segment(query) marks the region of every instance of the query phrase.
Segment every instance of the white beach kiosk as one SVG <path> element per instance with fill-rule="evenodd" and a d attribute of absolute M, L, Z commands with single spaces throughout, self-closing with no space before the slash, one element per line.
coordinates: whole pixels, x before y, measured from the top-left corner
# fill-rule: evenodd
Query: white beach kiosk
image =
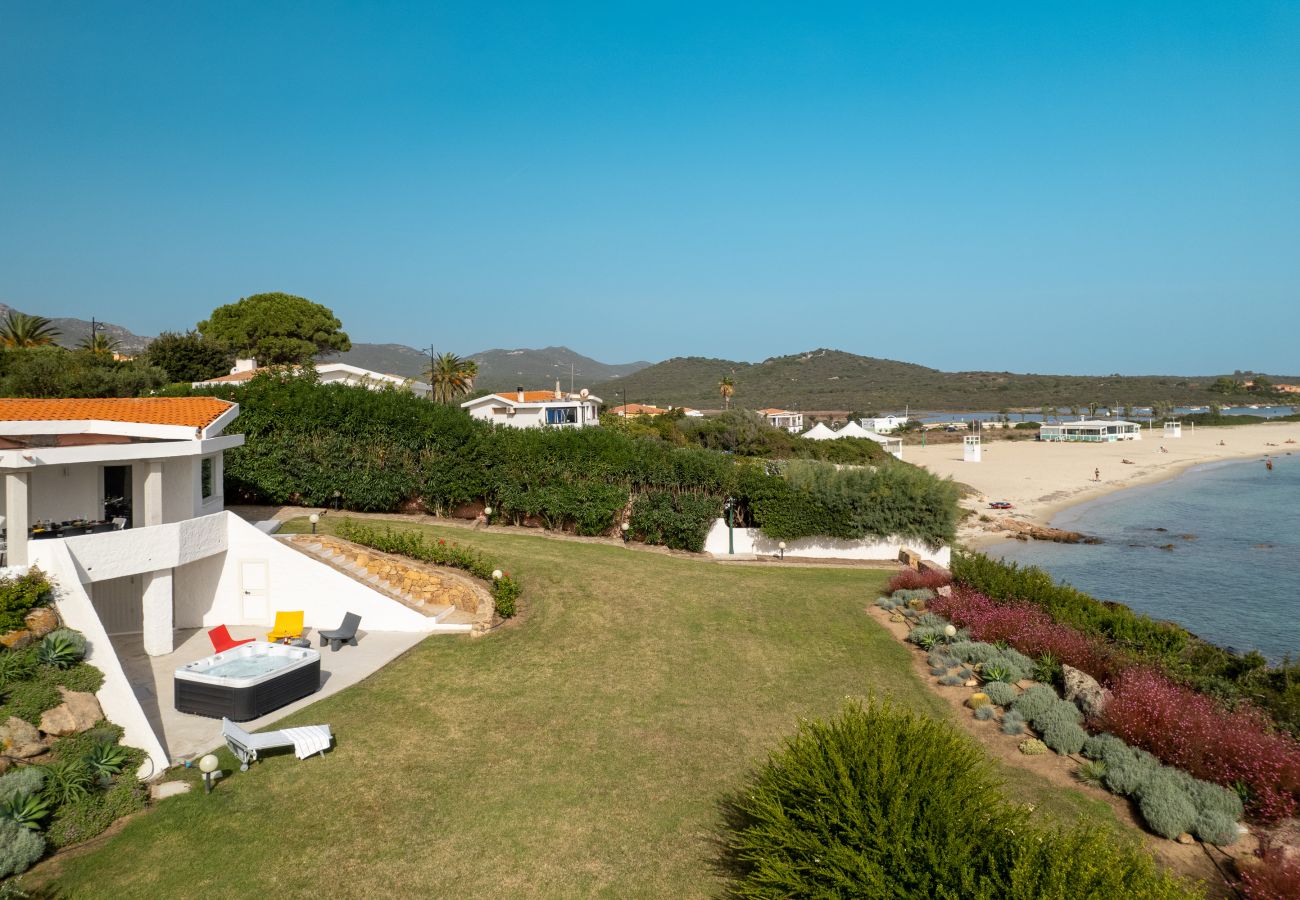
<path fill-rule="evenodd" d="M 0 471 L 4 564 L 0 571 L 13 575 L 39 565 L 55 586 L 54 606 L 67 626 L 83 633 L 89 642 L 86 660 L 106 675 L 97 697 L 106 717 L 124 728 L 126 743 L 147 751 L 146 775 L 160 773 L 169 763 L 159 701 L 148 658 L 168 657 L 177 649 L 177 631 L 227 625 L 261 629 L 271 626 L 276 609 L 304 610 L 304 625 L 316 630 L 336 627 L 346 612 L 358 614 L 373 632 L 469 632 L 471 626 L 443 624 L 290 547 L 223 508 L 223 453 L 244 443 L 243 435 L 222 433 L 240 412 L 236 403 L 210 397 L 122 399 L 0 399 Z M 212 744 L 219 738 L 219 725 L 213 725 Z"/>
<path fill-rule="evenodd" d="M 1141 427 L 1138 423 L 1112 420 L 1082 420 L 1040 425 L 1039 440 L 1053 442 L 1113 442 L 1130 440 L 1134 441 L 1141 440 Z"/>

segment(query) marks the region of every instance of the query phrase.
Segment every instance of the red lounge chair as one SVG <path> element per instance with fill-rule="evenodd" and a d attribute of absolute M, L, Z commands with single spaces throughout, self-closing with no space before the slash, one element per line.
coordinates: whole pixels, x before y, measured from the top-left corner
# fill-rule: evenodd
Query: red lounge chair
<path fill-rule="evenodd" d="M 216 653 L 220 653 L 241 645 L 256 640 L 253 638 L 238 640 L 233 639 L 229 633 L 227 626 L 223 624 L 209 630 L 208 635 Z"/>

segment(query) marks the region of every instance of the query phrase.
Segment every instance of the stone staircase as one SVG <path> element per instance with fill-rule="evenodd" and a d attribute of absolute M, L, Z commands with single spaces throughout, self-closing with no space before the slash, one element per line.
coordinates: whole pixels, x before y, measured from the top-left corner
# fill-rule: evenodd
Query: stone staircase
<path fill-rule="evenodd" d="M 472 578 L 393 555 L 383 553 L 328 535 L 293 535 L 285 543 L 441 624 L 473 625 L 477 629 L 490 626 L 494 608 L 490 592 L 476 584 Z"/>

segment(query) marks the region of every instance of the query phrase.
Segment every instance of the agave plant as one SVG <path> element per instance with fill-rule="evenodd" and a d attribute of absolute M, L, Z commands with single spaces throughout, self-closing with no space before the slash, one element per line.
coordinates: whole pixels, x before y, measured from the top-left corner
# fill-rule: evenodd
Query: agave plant
<path fill-rule="evenodd" d="M 39 830 L 41 820 L 45 818 L 50 812 L 49 802 L 44 796 L 37 795 L 22 797 L 16 797 L 0 804 L 0 817 L 9 819 L 21 826 L 33 831 Z"/>
<path fill-rule="evenodd" d="M 41 795 L 58 806 L 74 803 L 88 797 L 96 779 L 84 759 L 61 760 L 57 759 L 41 767 L 47 777 Z"/>
<path fill-rule="evenodd" d="M 73 635 L 60 631 L 49 633 L 42 641 L 38 648 L 38 659 L 41 664 L 50 666 L 57 669 L 69 669 L 83 658 L 85 651 L 84 641 L 79 642 Z"/>
<path fill-rule="evenodd" d="M 13 683 L 25 680 L 30 676 L 35 667 L 36 661 L 33 655 L 28 651 L 19 651 L 0 652 L 0 690 Z"/>
<path fill-rule="evenodd" d="M 105 779 L 120 773 L 129 760 L 129 752 L 127 748 L 115 743 L 100 741 L 93 746 L 84 759 L 92 774 L 101 779 Z"/>

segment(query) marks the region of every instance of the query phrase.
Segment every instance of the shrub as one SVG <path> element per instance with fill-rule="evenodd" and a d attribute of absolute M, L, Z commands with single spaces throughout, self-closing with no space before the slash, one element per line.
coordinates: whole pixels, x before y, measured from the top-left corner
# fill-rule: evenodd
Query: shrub
<path fill-rule="evenodd" d="M 1041 755 L 1048 752 L 1048 747 L 1042 740 L 1031 738 L 1020 742 L 1019 747 L 1020 752 L 1026 755 Z"/>
<path fill-rule="evenodd" d="M 43 796 L 28 796 L 23 798 L 15 798 L 0 804 L 0 818 L 12 821 L 29 830 L 39 830 L 41 820 L 49 814 L 49 803 Z"/>
<path fill-rule="evenodd" d="M 1036 729 L 1041 731 L 1054 727 L 1070 724 L 1077 725 L 1083 720 L 1083 716 L 1074 704 L 1062 699 L 1058 699 L 1046 706 L 1036 715 L 1028 716 Z"/>
<path fill-rule="evenodd" d="M 147 792 L 134 775 L 122 775 L 108 790 L 93 793 L 74 803 L 63 806 L 56 812 L 49 825 L 48 836 L 51 845 L 57 849 L 87 840 L 101 833 L 118 819 L 145 807 Z"/>
<path fill-rule="evenodd" d="M 976 707 L 973 712 L 974 718 L 981 721 L 986 721 L 994 719 L 996 711 L 992 705 L 984 704 Z"/>
<path fill-rule="evenodd" d="M 494 580 L 492 591 L 495 611 L 501 618 L 506 619 L 513 617 L 517 612 L 517 602 L 522 590 L 518 582 L 512 579 L 506 574 L 502 578 Z"/>
<path fill-rule="evenodd" d="M 103 742 L 97 742 L 83 758 L 92 775 L 100 779 L 108 778 L 121 772 L 130 760 L 130 754 L 128 749 L 115 743 Z"/>
<path fill-rule="evenodd" d="M 946 686 L 960 686 L 964 684 L 965 679 L 954 674 L 943 675 L 939 680 L 939 684 Z"/>
<path fill-rule="evenodd" d="M 1088 736 L 1085 730 L 1075 722 L 1060 721 L 1043 728 L 1043 740 L 1052 750 L 1062 755 L 1069 755 L 1077 753 L 1081 750 Z"/>
<path fill-rule="evenodd" d="M 1035 662 L 1032 676 L 1034 680 L 1047 684 L 1058 685 L 1062 678 L 1062 663 L 1050 652 L 1043 652 Z"/>
<path fill-rule="evenodd" d="M 83 759 L 56 759 L 42 766 L 45 776 L 45 782 L 42 793 L 56 807 L 81 801 L 89 795 L 94 783 L 94 779 L 90 769 Z"/>
<path fill-rule="evenodd" d="M 1019 693 L 1013 685 L 997 681 L 993 681 L 984 685 L 983 690 L 993 704 L 1003 707 L 1009 706 Z"/>
<path fill-rule="evenodd" d="M 1106 770 L 1106 763 L 1099 761 L 1090 761 L 1079 767 L 1075 774 L 1079 781 L 1090 786 L 1098 788 L 1105 788 L 1104 778 Z"/>
<path fill-rule="evenodd" d="M 930 674 L 937 677 L 946 675 L 949 670 L 947 667 L 939 666 L 932 666 L 929 670 Z"/>
<path fill-rule="evenodd" d="M 0 878 L 21 873 L 25 871 L 44 854 L 46 843 L 44 838 L 38 833 L 23 827 L 12 820 L 0 819 Z"/>
<path fill-rule="evenodd" d="M 71 629 L 61 628 L 49 633 L 43 638 L 38 646 L 37 658 L 41 664 L 60 669 L 69 669 L 84 657 L 86 650 L 86 641 L 83 635 Z"/>
<path fill-rule="evenodd" d="M 12 685 L 6 691 L 5 702 L 0 708 L 0 721 L 4 721 L 10 716 L 15 716 L 34 725 L 38 724 L 42 713 L 60 704 L 62 700 L 55 683 L 51 679 L 39 677 Z"/>
<path fill-rule="evenodd" d="M 10 685 L 27 679 L 34 673 L 37 662 L 34 649 L 30 648 L 22 650 L 0 651 L 0 691 Z"/>
<path fill-rule="evenodd" d="M 1236 885 L 1246 900 L 1284 900 L 1300 896 L 1300 856 L 1295 856 L 1285 845 L 1265 839 L 1257 853 L 1258 859 L 1248 864 L 1239 861 L 1235 864 L 1241 881 Z"/>
<path fill-rule="evenodd" d="M 8 575 L 0 576 L 0 634 L 23 627 L 25 615 L 33 608 L 48 602 L 52 592 L 50 583 L 42 571 L 34 565 L 23 575 Z"/>
<path fill-rule="evenodd" d="M 916 621 L 917 626 L 935 628 L 940 634 L 950 624 L 943 618 L 931 612 L 926 612 L 919 616 Z"/>
<path fill-rule="evenodd" d="M 1061 700 L 1053 689 L 1044 685 L 1033 685 L 1017 697 L 1013 703 L 1012 708 L 1031 721 L 1035 721 L 1050 708 Z"/>
<path fill-rule="evenodd" d="M 1127 745 L 1120 739 L 1108 733 L 1104 733 L 1090 736 L 1082 749 L 1082 754 L 1090 760 L 1105 760 L 1109 752 L 1124 751 L 1128 750 Z"/>
<path fill-rule="evenodd" d="M 714 520 L 721 514 L 724 500 L 722 496 L 655 491 L 640 494 L 634 502 L 629 522 L 631 531 L 648 543 L 660 544 L 676 549 L 698 552 L 703 550 L 708 532 Z"/>
<path fill-rule="evenodd" d="M 1126 796 L 1135 794 L 1147 781 L 1159 767 L 1158 762 L 1148 754 L 1143 754 L 1130 750 L 1127 755 L 1112 753 L 1104 760 L 1106 764 L 1105 783 L 1108 789 L 1114 793 Z"/>
<path fill-rule="evenodd" d="M 33 796 L 41 791 L 45 778 L 44 773 L 39 766 L 28 765 L 17 768 L 0 777 L 0 802 L 8 802 Z"/>
<path fill-rule="evenodd" d="M 881 597 L 874 601 L 876 606 L 887 611 L 893 610 L 897 604 L 891 597 Z"/>
<path fill-rule="evenodd" d="M 1203 810 L 1198 812 L 1192 832 L 1202 841 L 1222 847 L 1234 844 L 1240 837 L 1236 819 L 1220 811 L 1210 810 Z"/>
<path fill-rule="evenodd" d="M 934 590 L 949 585 L 952 581 L 951 575 L 945 572 L 933 570 L 921 571 L 909 568 L 904 568 L 894 575 L 887 584 L 886 590 L 890 593 L 902 590 L 910 590 L 927 589 Z"/>
<path fill-rule="evenodd" d="M 1170 681 L 1166 676 L 1149 669 L 1134 669 L 1125 673 L 1114 686 L 1111 697 L 1098 724 L 1126 741 L 1195 776 L 1226 787 L 1240 782 L 1249 788 L 1251 812 L 1269 820 L 1293 814 L 1300 786 L 1300 744 L 1290 737 L 1273 732 L 1264 716 L 1249 707 L 1227 710 L 1208 697 Z"/>
<path fill-rule="evenodd" d="M 1130 847 L 1117 845 L 1108 833 L 1098 828 L 1077 827 L 1029 834 L 1012 845 L 1015 855 L 1006 884 L 997 889 L 995 896 L 1017 900 L 1104 898 L 1132 898 L 1136 900 L 1180 900 L 1201 895 L 1158 867 L 1148 854 Z"/>
<path fill-rule="evenodd" d="M 909 631 L 906 640 L 928 650 L 932 648 L 942 635 L 942 630 L 933 626 L 926 626 L 918 624 Z"/>
<path fill-rule="evenodd" d="M 999 663 L 987 663 L 981 668 L 980 675 L 983 680 L 990 683 L 1010 683 L 1018 680 L 1010 668 L 1003 664 Z"/>
<path fill-rule="evenodd" d="M 743 873 L 735 892 L 748 897 L 826 896 L 929 896 L 941 885 L 976 884 L 997 875 L 997 856 L 989 849 L 1003 846 L 1024 823 L 1024 812 L 1002 802 L 990 765 L 978 748 L 949 724 L 922 717 L 885 701 L 872 701 L 865 706 L 849 705 L 831 722 L 806 722 L 762 767 L 732 804 L 730 848 Z"/>
<path fill-rule="evenodd" d="M 1013 710 L 1008 710 L 1003 716 L 1001 726 L 1003 733 L 1010 735 L 1019 735 L 1024 733 L 1026 725 L 1024 717 L 1019 713 Z"/>
<path fill-rule="evenodd" d="M 74 665 L 69 669 L 49 673 L 49 677 L 55 684 L 65 686 L 68 690 L 95 693 L 103 685 L 104 674 L 96 667 L 83 662 Z"/>
<path fill-rule="evenodd" d="M 935 598 L 935 592 L 927 588 L 919 588 L 917 589 L 909 589 L 897 590 L 891 595 L 896 602 L 910 604 L 914 601 L 919 601 L 923 603 L 927 603 Z"/>
<path fill-rule="evenodd" d="M 1197 820 L 1197 811 L 1177 777 L 1165 769 L 1158 769 L 1139 786 L 1137 793 L 1140 810 L 1148 826 L 1156 833 L 1170 839 L 1177 838 L 1180 834 L 1193 830 Z"/>

